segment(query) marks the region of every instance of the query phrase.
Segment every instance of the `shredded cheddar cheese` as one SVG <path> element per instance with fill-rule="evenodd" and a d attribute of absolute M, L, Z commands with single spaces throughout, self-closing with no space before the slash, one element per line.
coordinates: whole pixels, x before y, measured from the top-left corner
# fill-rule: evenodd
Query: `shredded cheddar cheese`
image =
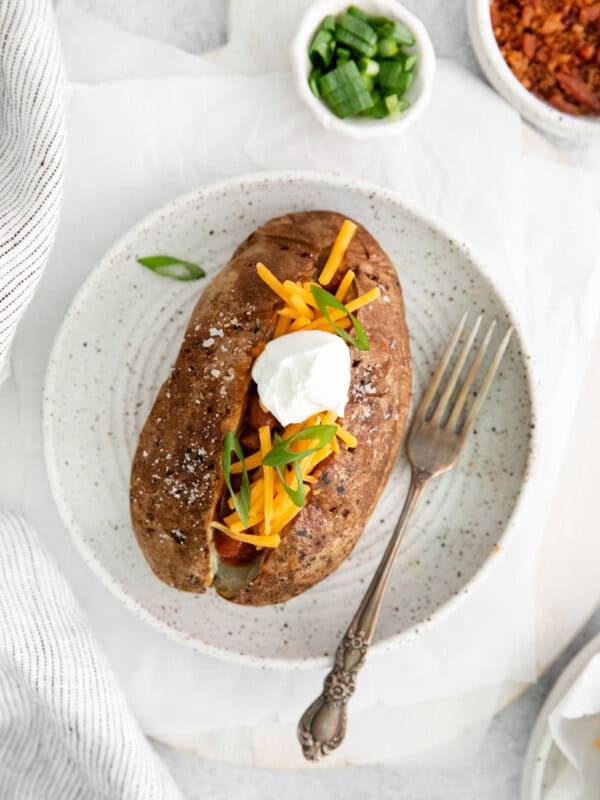
<path fill-rule="evenodd" d="M 233 502 L 229 500 L 229 506 L 233 511 L 224 520 L 226 529 L 236 536 L 251 528 L 259 528 L 259 534 L 247 534 L 256 538 L 256 545 L 260 548 L 259 537 L 277 536 L 302 509 L 292 501 L 281 485 L 273 469 L 258 463 L 271 448 L 270 431 L 266 425 L 259 429 L 261 449 L 246 458 L 246 464 L 252 463 L 254 466 L 248 470 L 254 473 L 250 485 L 251 502 L 248 522 L 245 526 L 233 508 Z M 315 468 L 332 454 L 339 451 L 338 439 L 348 446 L 354 447 L 357 443 L 356 438 L 336 422 L 335 412 L 327 411 L 322 414 L 312 416 L 303 422 L 289 425 L 283 431 L 282 438 L 287 439 L 306 428 L 322 424 L 335 424 L 337 429 L 335 437 L 325 446 L 301 459 L 299 464 L 306 495 L 311 492 L 317 480 L 317 476 L 313 475 Z M 317 443 L 313 440 L 294 441 L 290 447 L 294 452 L 301 452 L 310 448 Z M 285 470 L 285 482 L 292 488 L 297 488 L 295 472 L 290 464 Z"/>
<path fill-rule="evenodd" d="M 272 290 L 276 294 L 287 304 L 288 294 L 284 289 L 281 283 L 266 266 L 259 262 L 257 265 L 257 271 L 259 276 Z"/>
<path fill-rule="evenodd" d="M 349 220 L 345 220 L 342 225 L 335 240 L 328 258 L 319 278 L 319 282 L 323 285 L 329 284 L 341 265 L 351 240 L 357 228 L 356 224 Z"/>
<path fill-rule="evenodd" d="M 250 500 L 248 522 L 244 524 L 237 513 L 232 498 L 228 499 L 229 514 L 223 519 L 223 523 L 213 522 L 212 527 L 239 541 L 252 543 L 257 547 L 278 547 L 283 529 L 303 510 L 288 495 L 274 467 L 265 466 L 262 461 L 272 448 L 271 431 L 268 426 L 261 426 L 258 430 L 260 449 L 245 458 L 246 468 L 250 474 Z M 311 287 L 319 284 L 307 282 L 280 281 L 263 263 L 257 263 L 257 274 L 283 303 L 283 307 L 277 310 L 273 338 L 301 330 L 319 330 L 334 332 L 332 325 L 323 315 L 311 291 Z M 350 449 L 358 446 L 357 438 L 338 423 L 335 411 L 325 411 L 311 416 L 303 422 L 287 425 L 281 434 L 283 440 L 289 439 L 304 429 L 317 425 L 336 425 L 336 433 L 329 443 L 298 461 L 300 478 L 306 497 L 311 493 L 318 494 L 317 476 L 313 474 L 318 465 L 331 456 L 340 452 L 340 442 Z M 342 277 L 334 297 L 346 306 L 344 311 L 332 307 L 329 311 L 330 320 L 339 328 L 346 329 L 353 325 L 347 313 L 356 311 L 379 297 L 379 287 L 358 296 L 350 291 L 356 280 L 355 271 L 348 269 Z M 320 285 L 327 286 L 341 268 L 349 245 L 357 227 L 352 221 L 345 220 L 334 242 L 326 263 L 318 279 Z M 289 463 L 279 474 L 290 489 L 299 490 L 295 467 Z M 299 439 L 289 445 L 291 452 L 300 453 L 317 445 L 317 440 Z M 231 464 L 230 473 L 238 475 L 242 473 L 241 461 Z"/>
<path fill-rule="evenodd" d="M 257 452 L 252 455 L 246 458 L 245 457 L 245 462 L 247 470 L 251 470 L 259 466 L 262 462 L 262 457 L 260 452 Z M 241 462 L 237 462 L 232 465 L 230 470 L 231 474 L 242 474 L 242 466 Z"/>
<path fill-rule="evenodd" d="M 269 535 L 271 531 L 271 524 L 273 513 L 273 498 L 275 473 L 273 467 L 262 465 L 264 488 L 263 521 L 264 535 Z M 271 432 L 269 426 L 261 426 L 259 429 L 259 436 L 262 458 L 264 458 L 271 449 Z"/>
<path fill-rule="evenodd" d="M 253 534 L 236 533 L 223 524 L 214 521 L 210 523 L 210 527 L 220 531 L 232 538 L 242 542 L 246 542 L 254 545 L 257 547 L 264 547 L 275 548 L 279 546 L 280 542 L 280 536 L 276 535 L 264 536 Z"/>
<path fill-rule="evenodd" d="M 355 278 L 355 274 L 353 270 L 348 270 L 345 274 L 341 281 L 337 291 L 336 291 L 335 295 L 338 300 L 343 301 L 351 285 Z"/>
<path fill-rule="evenodd" d="M 350 448 L 356 448 L 358 443 L 356 437 L 352 434 L 340 426 L 338 426 L 337 433 L 336 435 Z"/>
<path fill-rule="evenodd" d="M 289 328 L 292 321 L 289 317 L 280 316 L 276 324 L 274 332 L 274 339 L 287 333 Z"/>

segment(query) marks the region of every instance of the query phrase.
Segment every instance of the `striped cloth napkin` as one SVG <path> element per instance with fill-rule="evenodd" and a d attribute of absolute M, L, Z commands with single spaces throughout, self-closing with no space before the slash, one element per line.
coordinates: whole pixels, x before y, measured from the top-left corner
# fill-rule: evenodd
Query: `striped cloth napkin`
<path fill-rule="evenodd" d="M 32 528 L 16 515 L 0 511 L 0 754 L 0 797 L 4 800 L 69 800 L 73 798 L 168 800 L 180 797 L 177 788 L 141 733 L 96 646 L 72 594 Z M 50 0 L 0 0 L 0 382 L 8 376 L 10 347 L 18 323 L 32 297 L 53 243 L 61 201 L 64 151 L 63 71 Z"/>

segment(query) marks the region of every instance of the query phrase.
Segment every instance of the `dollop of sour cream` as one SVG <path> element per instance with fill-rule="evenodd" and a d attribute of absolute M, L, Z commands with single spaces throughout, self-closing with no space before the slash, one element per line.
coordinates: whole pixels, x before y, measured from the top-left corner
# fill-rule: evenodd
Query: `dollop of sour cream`
<path fill-rule="evenodd" d="M 259 398 L 263 406 L 274 415 L 282 426 L 302 422 L 312 415 L 327 410 L 334 411 L 339 417 L 343 417 L 350 384 L 350 359 L 349 348 L 339 336 L 321 331 L 299 331 L 270 341 L 255 362 L 252 371 L 252 376 L 257 385 Z"/>

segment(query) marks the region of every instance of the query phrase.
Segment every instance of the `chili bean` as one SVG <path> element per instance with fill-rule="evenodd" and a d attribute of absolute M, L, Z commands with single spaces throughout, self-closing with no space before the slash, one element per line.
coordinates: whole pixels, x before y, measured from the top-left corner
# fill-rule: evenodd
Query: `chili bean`
<path fill-rule="evenodd" d="M 247 421 L 249 426 L 257 432 L 261 426 L 267 426 L 272 430 L 277 424 L 276 418 L 268 411 L 264 410 L 260 403 L 258 395 L 254 392 L 249 396 L 246 415 Z"/>
<path fill-rule="evenodd" d="M 231 566 L 235 566 L 248 563 L 256 556 L 257 551 L 254 545 L 246 542 L 241 542 L 216 529 L 214 535 L 214 541 L 217 552 L 221 561 L 225 564 Z"/>

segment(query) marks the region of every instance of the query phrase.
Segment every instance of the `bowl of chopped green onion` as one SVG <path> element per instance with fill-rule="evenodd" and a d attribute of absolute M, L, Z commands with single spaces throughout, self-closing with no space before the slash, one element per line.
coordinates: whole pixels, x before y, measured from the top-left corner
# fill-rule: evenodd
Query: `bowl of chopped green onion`
<path fill-rule="evenodd" d="M 430 101 L 435 67 L 435 55 L 429 36 L 422 22 L 395 0 L 364 0 L 360 6 L 348 5 L 347 0 L 318 0 L 305 13 L 290 51 L 298 92 L 325 128 L 345 133 L 359 140 L 399 133 L 414 121 Z"/>

